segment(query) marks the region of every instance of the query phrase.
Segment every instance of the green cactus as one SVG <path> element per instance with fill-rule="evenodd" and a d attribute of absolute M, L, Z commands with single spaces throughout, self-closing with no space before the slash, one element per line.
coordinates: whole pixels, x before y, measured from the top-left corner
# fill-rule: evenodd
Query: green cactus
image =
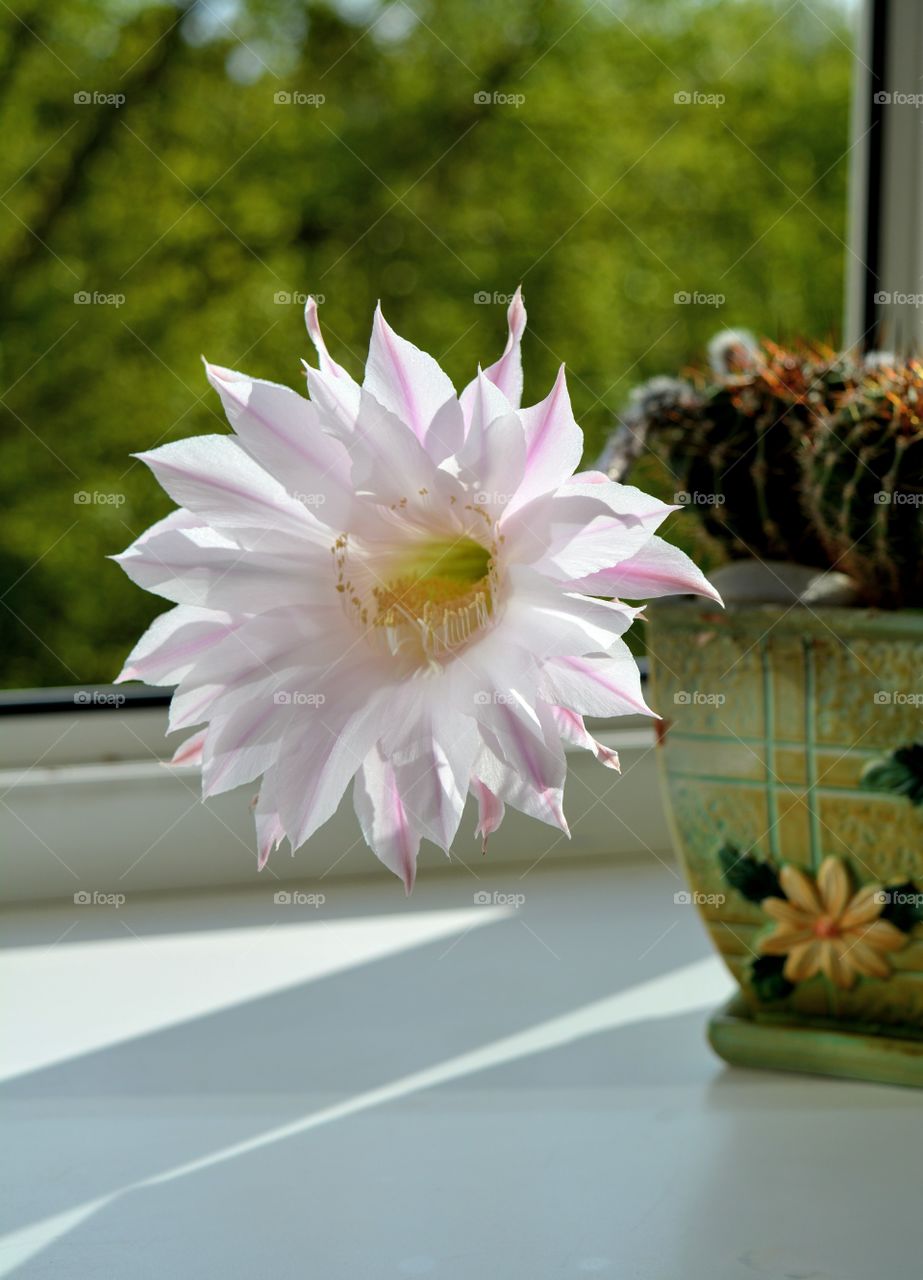
<path fill-rule="evenodd" d="M 801 455 L 801 503 L 823 546 L 830 566 L 849 574 L 858 587 L 864 603 L 888 608 L 923 606 L 923 363 L 913 358 L 906 362 L 875 362 L 830 416 L 826 426 L 806 440 Z"/>
<path fill-rule="evenodd" d="M 722 542 L 730 556 L 793 560 L 801 564 L 823 566 L 829 562 L 825 546 L 802 512 L 796 495 L 801 476 L 799 457 L 804 444 L 823 426 L 829 408 L 854 380 L 854 369 L 830 353 L 806 346 L 788 349 L 766 342 L 758 346 L 749 335 L 731 331 L 717 336 L 710 346 L 711 378 L 697 377 L 700 387 L 689 381 L 659 378 L 637 389 L 603 463 L 616 478 L 624 476 L 626 465 L 646 443 L 665 463 L 675 479 L 679 500 L 694 507 L 707 531 Z"/>
<path fill-rule="evenodd" d="M 721 541 L 730 557 L 774 558 L 844 572 L 853 579 L 863 603 L 883 607 L 923 607 L 923 361 L 874 352 L 860 361 L 804 344 L 787 348 L 765 341 L 759 345 L 746 333 L 725 331 L 710 343 L 711 376 L 693 372 L 691 379 L 657 378 L 637 389 L 601 464 L 620 480 L 646 445 L 661 457 L 673 475 L 680 500 L 693 506 L 707 531 Z"/>

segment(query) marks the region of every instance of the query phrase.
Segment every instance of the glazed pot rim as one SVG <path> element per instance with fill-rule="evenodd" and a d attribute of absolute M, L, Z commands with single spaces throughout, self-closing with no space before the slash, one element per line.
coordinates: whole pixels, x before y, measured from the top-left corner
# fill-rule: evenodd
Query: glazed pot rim
<path fill-rule="evenodd" d="M 816 606 L 797 603 L 729 603 L 723 607 L 712 601 L 700 597 L 682 596 L 653 600 L 646 605 L 645 612 L 655 620 L 661 618 L 675 628 L 700 630 L 704 627 L 734 630 L 766 629 L 799 634 L 872 635 L 923 639 L 923 609 L 906 609 L 889 610 L 857 605 L 832 605 Z"/>

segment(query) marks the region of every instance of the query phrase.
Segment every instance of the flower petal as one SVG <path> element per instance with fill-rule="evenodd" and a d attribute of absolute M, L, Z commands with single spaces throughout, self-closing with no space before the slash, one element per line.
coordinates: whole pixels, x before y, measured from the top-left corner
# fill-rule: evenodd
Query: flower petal
<path fill-rule="evenodd" d="M 567 584 L 571 588 L 588 594 L 640 600 L 656 598 L 675 593 L 693 593 L 708 597 L 721 604 L 721 597 L 695 563 L 683 551 L 654 534 L 630 557 L 613 566 Z"/>
<path fill-rule="evenodd" d="M 325 428 L 341 438 L 347 439 L 351 434 L 358 409 L 360 388 L 347 371 L 330 357 L 319 325 L 316 300 L 309 296 L 305 309 L 305 319 L 308 332 L 319 358 L 319 369 L 315 370 L 305 363 L 304 366 L 312 401 L 321 412 Z"/>
<path fill-rule="evenodd" d="M 393 759 L 395 775 L 405 807 L 416 830 L 446 852 L 450 849 L 461 820 L 466 800 L 471 769 L 479 748 L 479 741 L 474 720 L 460 716 L 448 716 L 444 713 L 440 718 L 432 717 L 418 723 L 414 729 L 415 749 L 397 752 Z"/>
<path fill-rule="evenodd" d="M 233 631 L 198 655 L 186 670 L 172 699 L 169 715 L 170 731 L 202 723 L 212 715 L 226 717 L 241 703 L 252 697 L 260 682 L 274 673 L 300 664 L 298 676 L 290 691 L 301 696 L 317 695 L 323 675 L 338 662 L 350 643 L 345 637 L 345 618 L 340 608 L 333 606 L 309 611 L 297 608 L 278 609 L 250 617 L 239 618 Z"/>
<path fill-rule="evenodd" d="M 300 682 L 301 670 L 297 666 L 270 673 L 252 686 L 248 696 L 225 717 L 213 718 L 206 740 L 203 761 L 203 796 L 208 797 L 224 793 L 265 773 L 277 760 L 284 734 L 297 713 L 299 718 L 322 715 L 322 708 L 315 703 L 297 704 L 291 703 L 291 690 Z M 288 700 L 280 700 L 279 694 L 288 695 Z"/>
<path fill-rule="evenodd" d="M 480 725 L 482 746 L 471 773 L 497 796 L 514 807 L 570 834 L 563 811 L 563 787 L 567 768 L 559 739 L 549 745 L 544 734 L 530 729 L 504 703 L 478 708 L 483 714 Z"/>
<path fill-rule="evenodd" d="M 795 944 L 789 953 L 783 971 L 784 976 L 790 981 L 796 983 L 806 980 L 819 972 L 822 956 L 822 944 L 815 940 Z"/>
<path fill-rule="evenodd" d="M 324 433 L 321 427 L 317 408 L 288 387 L 255 378 L 214 365 L 206 364 L 207 379 L 218 392 L 229 421 L 245 449 L 291 493 L 296 494 L 327 523 L 338 530 L 353 528 L 356 504 L 350 478 L 349 456 L 341 442 Z"/>
<path fill-rule="evenodd" d="M 844 931 L 857 929 L 861 925 L 867 924 L 876 919 L 881 913 L 884 903 L 881 897 L 883 890 L 879 883 L 870 883 L 861 887 L 851 899 L 840 919 L 840 926 Z"/>
<path fill-rule="evenodd" d="M 393 719 L 377 744 L 383 756 L 392 762 L 405 809 L 417 832 L 448 852 L 459 825 L 467 796 L 472 765 L 479 748 L 479 740 L 473 716 L 474 706 L 459 702 L 459 685 L 464 682 L 466 673 L 449 668 L 440 672 L 429 672 L 428 678 L 409 682 L 401 691 L 401 714 Z"/>
<path fill-rule="evenodd" d="M 551 706 L 552 715 L 563 740 L 593 752 L 600 763 L 620 773 L 618 753 L 592 737 L 586 728 L 583 717 L 561 706 Z"/>
<path fill-rule="evenodd" d="M 463 443 L 465 434 L 465 421 L 459 401 L 454 396 L 438 409 L 431 422 L 424 441 L 427 454 L 437 465 L 458 452 Z"/>
<path fill-rule="evenodd" d="M 176 750 L 169 763 L 173 766 L 200 766 L 202 762 L 203 748 L 207 730 L 199 730 L 185 740 Z"/>
<path fill-rule="evenodd" d="M 272 774 L 263 778 L 254 813 L 257 838 L 258 859 L 257 866 L 259 871 L 263 870 L 272 852 L 280 845 L 286 834 L 279 814 L 274 792 Z"/>
<path fill-rule="evenodd" d="M 861 941 L 853 943 L 844 953 L 844 962 L 850 965 L 858 974 L 883 979 L 889 978 L 891 973 L 890 965 L 883 954 Z"/>
<path fill-rule="evenodd" d="M 623 652 L 617 640 L 630 626 L 639 611 L 619 603 L 600 600 L 561 590 L 530 568 L 513 566 L 506 573 L 511 593 L 505 602 L 504 611 L 492 634 L 496 638 L 489 651 L 494 658 L 501 643 L 531 653 L 539 663 L 547 658 L 590 653 Z"/>
<path fill-rule="evenodd" d="M 400 512 L 401 516 L 415 518 L 424 525 L 443 528 L 455 526 L 461 531 L 460 517 L 466 502 L 465 491 L 456 479 L 436 465 L 421 443 L 400 418 L 385 408 L 363 389 L 355 433 L 350 449 L 353 458 L 352 480 L 356 489 L 367 494 L 377 503 Z"/>
<path fill-rule="evenodd" d="M 409 895 L 413 887 L 421 837 L 409 818 L 393 767 L 375 747 L 366 757 L 355 779 L 353 791 L 354 806 L 366 843 L 385 866 L 401 878 Z"/>
<path fill-rule="evenodd" d="M 467 432 L 479 428 L 483 430 L 494 420 L 514 412 L 514 407 L 500 388 L 479 368 L 478 372 L 462 393 L 459 399 Z"/>
<path fill-rule="evenodd" d="M 907 941 L 907 936 L 888 921 L 882 920 L 877 920 L 869 925 L 860 927 L 850 931 L 857 934 L 861 943 L 876 950 L 889 952 L 898 950 L 905 946 Z"/>
<path fill-rule="evenodd" d="M 506 413 L 483 426 L 477 418 L 473 421 L 467 437 L 456 458 L 458 480 L 466 486 L 476 506 L 496 520 L 515 494 L 523 474 L 525 463 L 525 442 L 519 417 L 514 413 Z"/>
<path fill-rule="evenodd" d="M 770 933 L 764 936 L 759 940 L 758 949 L 761 954 L 768 955 L 786 955 L 795 944 L 810 940 L 814 932 L 807 933 L 802 937 L 797 936 L 787 925 L 779 925 Z"/>
<path fill-rule="evenodd" d="M 799 907 L 784 899 L 773 897 L 762 900 L 761 906 L 764 912 L 773 919 L 797 929 L 812 929 L 813 916 L 805 912 Z"/>
<path fill-rule="evenodd" d="M 425 441 L 431 422 L 448 399 L 457 397 L 449 378 L 432 357 L 395 333 L 385 320 L 379 304 L 376 310 L 363 386 L 363 390 L 410 427 L 421 442 Z"/>
<path fill-rule="evenodd" d="M 552 390 L 545 400 L 520 412 L 526 443 L 526 466 L 524 478 L 511 505 L 511 509 L 517 509 L 537 497 L 554 491 L 570 480 L 582 456 L 584 445 L 583 433 L 574 418 L 566 383 L 565 371 L 562 364 Z"/>
<path fill-rule="evenodd" d="M 334 591 L 334 578 L 327 559 L 284 556 L 240 547 L 234 540 L 209 527 L 161 529 L 162 522 L 145 533 L 122 554 L 112 557 L 135 583 L 174 602 L 235 613 L 257 612 L 298 603 L 307 606 Z"/>
<path fill-rule="evenodd" d="M 185 606 L 179 606 L 157 617 L 132 650 L 116 681 L 141 680 L 153 685 L 175 685 L 182 679 L 202 656 L 235 631 L 241 624 L 229 615 Z"/>
<path fill-rule="evenodd" d="M 292 845 L 295 850 L 333 815 L 347 786 L 387 726 L 400 712 L 400 702 L 393 688 L 375 685 L 358 658 L 328 677 L 322 714 L 306 722 L 292 723 L 283 741 L 274 771 L 280 814 Z"/>
<path fill-rule="evenodd" d="M 510 558 L 521 563 L 533 564 L 536 569 L 557 581 L 564 583 L 587 577 L 629 559 L 644 547 L 658 526 L 673 509 L 631 487 L 608 481 L 604 484 L 567 484 L 554 493 L 537 498 L 511 513 L 506 513 L 501 525 Z"/>
<path fill-rule="evenodd" d="M 351 379 L 344 381 L 327 375 L 303 362 L 303 366 L 311 403 L 318 411 L 320 425 L 325 432 L 348 446 L 354 432 L 356 416 L 358 412 L 361 390 L 358 384 Z"/>
<path fill-rule="evenodd" d="M 505 348 L 501 358 L 484 371 L 486 377 L 499 388 L 514 409 L 518 409 L 521 403 L 523 380 L 521 357 L 521 339 L 526 326 L 527 317 L 520 286 L 516 290 L 509 305 L 507 315 L 509 333 Z"/>
<path fill-rule="evenodd" d="M 794 925 L 784 922 L 778 924 L 773 932 L 760 940 L 759 949 L 762 954 L 771 955 L 787 954 L 794 946 L 811 941 L 815 936 L 813 928 L 800 928 Z"/>
<path fill-rule="evenodd" d="M 230 436 L 211 435 L 195 437 L 161 446 L 153 450 L 135 455 L 149 466 L 164 489 L 176 502 L 217 528 L 231 532 L 243 545 L 274 549 L 294 538 L 303 545 L 313 543 L 326 549 L 330 546 L 329 531 L 310 515 L 306 507 L 287 492 L 283 485 L 265 470 Z"/>
<path fill-rule="evenodd" d="M 610 647 L 611 657 L 578 656 L 553 658 L 545 662 L 543 669 L 544 683 L 550 701 L 583 715 L 605 717 L 640 714 L 658 718 L 645 702 L 641 687 L 640 674 L 636 661 L 625 643 L 615 640 Z"/>
<path fill-rule="evenodd" d="M 478 822 L 474 833 L 482 838 L 482 852 L 486 853 L 489 836 L 499 828 L 505 815 L 505 806 L 502 800 L 492 792 L 488 786 L 477 778 L 473 778 L 471 782 L 471 789 L 477 800 L 478 806 Z"/>
<path fill-rule="evenodd" d="M 816 882 L 825 913 L 835 918 L 839 918 L 845 908 L 851 893 L 851 887 L 846 869 L 841 859 L 829 855 L 821 864 L 817 873 Z"/>
<path fill-rule="evenodd" d="M 582 472 L 576 474 L 558 489 L 560 497 L 578 497 L 599 502 L 602 508 L 619 517 L 628 523 L 640 524 L 644 528 L 652 529 L 678 507 L 665 503 L 635 486 L 616 482 L 598 472 Z"/>
<path fill-rule="evenodd" d="M 780 882 L 788 899 L 813 917 L 819 916 L 825 912 L 813 882 L 805 873 L 791 864 L 785 864 L 781 869 L 779 875 Z"/>
<path fill-rule="evenodd" d="M 822 972 L 836 986 L 845 990 L 849 989 L 855 984 L 855 969 L 850 963 L 848 957 L 844 955 L 841 947 L 836 940 L 830 940 L 821 944 L 820 953 L 820 963 Z"/>
<path fill-rule="evenodd" d="M 320 326 L 316 299 L 311 294 L 306 301 L 304 313 L 305 322 L 308 333 L 318 355 L 320 370 L 324 375 L 340 379 L 345 382 L 353 381 L 347 371 L 330 356 Z"/>

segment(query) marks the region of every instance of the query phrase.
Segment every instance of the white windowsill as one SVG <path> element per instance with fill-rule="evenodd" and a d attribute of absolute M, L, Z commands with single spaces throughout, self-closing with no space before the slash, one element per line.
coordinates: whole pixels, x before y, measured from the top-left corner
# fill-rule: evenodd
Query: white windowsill
<path fill-rule="evenodd" d="M 724 1280 L 801 1275 L 855 1280 L 911 1274 L 916 1200 L 916 1096 L 905 1090 L 725 1069 L 704 1045 L 704 1020 L 731 988 L 692 907 L 673 903 L 677 872 L 648 861 L 497 870 L 477 883 L 463 871 L 422 877 L 409 903 L 390 876 L 330 884 L 324 906 L 277 905 L 264 889 L 131 898 L 121 910 L 40 904 L 6 913 L 4 1098 L 8 1181 L 0 1276 L 220 1277 L 224 1280 L 432 1276 L 442 1280 L 596 1275 L 654 1280 Z M 490 892 L 490 906 L 475 905 L 471 890 Z M 499 898 L 505 892 L 525 895 L 518 909 Z"/>
<path fill-rule="evenodd" d="M 294 857 L 280 850 L 260 876 L 256 870 L 252 803 L 257 784 L 200 803 L 198 770 L 168 768 L 166 763 L 178 742 L 165 740 L 165 710 L 125 710 L 118 712 L 5 717 L 0 755 L 0 846 L 4 851 L 3 900 L 71 898 L 76 892 L 136 894 L 153 891 L 257 884 L 268 889 L 280 881 L 313 879 L 318 887 L 332 879 L 377 872 L 388 878 L 362 840 L 349 791 L 337 814 Z M 661 803 L 652 722 L 638 717 L 599 731 L 600 738 L 620 753 L 622 775 L 602 766 L 588 751 L 571 751 L 565 806 L 573 837 L 510 810 L 500 831 L 490 839 L 486 860 L 474 835 L 476 811 L 469 802 L 452 856 L 478 876 L 488 867 L 582 858 L 644 855 L 671 860 L 670 838 Z M 424 844 L 420 875 L 451 872 L 451 866 L 439 850 Z"/>

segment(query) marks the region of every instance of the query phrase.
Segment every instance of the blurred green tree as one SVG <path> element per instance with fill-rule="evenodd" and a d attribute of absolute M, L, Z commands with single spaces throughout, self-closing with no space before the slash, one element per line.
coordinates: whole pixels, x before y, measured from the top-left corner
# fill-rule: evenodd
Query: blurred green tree
<path fill-rule="evenodd" d="M 526 377 L 530 396 L 540 399 L 564 359 L 591 463 L 633 382 L 689 362 L 717 326 L 741 323 L 775 336 L 800 332 L 836 340 L 842 292 L 850 57 L 844 9 L 830 0 L 787 6 L 767 0 L 556 0 L 413 0 L 412 4 L 246 0 L 154 5 L 137 0 L 23 0 L 0 32 L 0 119 L 4 140 L 0 202 L 0 430 L 3 438 L 0 648 L 5 686 L 106 681 L 159 606 L 106 561 L 171 506 L 132 452 L 187 435 L 224 429 L 198 355 L 298 386 L 306 347 L 299 305 L 308 291 L 320 296 L 327 335 L 342 362 L 359 372 L 377 297 L 397 330 L 440 357 L 459 385 L 503 343 L 505 297 L 522 281 L 530 314 Z"/>

